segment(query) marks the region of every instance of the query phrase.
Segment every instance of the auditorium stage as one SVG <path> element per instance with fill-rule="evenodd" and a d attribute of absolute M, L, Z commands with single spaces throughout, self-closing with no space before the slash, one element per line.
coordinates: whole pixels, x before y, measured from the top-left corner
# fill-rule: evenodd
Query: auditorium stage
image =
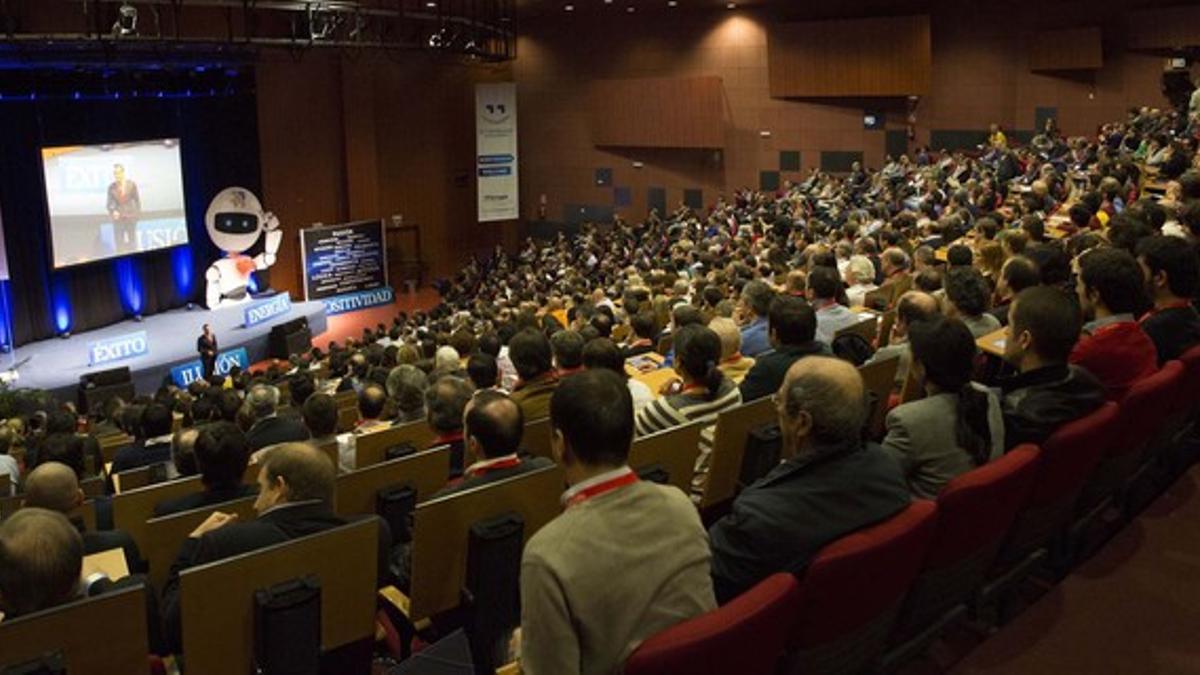
<path fill-rule="evenodd" d="M 305 316 L 314 337 L 326 331 L 327 321 L 323 302 L 293 302 L 289 311 L 251 328 L 242 328 L 244 305 L 211 311 L 201 308 L 190 310 L 181 308 L 147 317 L 142 322 L 126 321 L 64 339 L 58 338 L 39 341 L 18 348 L 11 363 L 7 354 L 0 363 L 0 371 L 29 360 L 18 368 L 19 377 L 12 387 L 50 390 L 62 400 L 74 400 L 80 376 L 125 365 L 131 369 L 136 392 L 152 394 L 174 367 L 197 359 L 196 342 L 204 323 L 210 324 L 218 339 L 221 353 L 245 346 L 251 365 L 267 357 L 268 335 L 272 326 Z M 134 333 L 145 330 L 149 352 L 141 356 L 89 367 L 89 343 Z"/>

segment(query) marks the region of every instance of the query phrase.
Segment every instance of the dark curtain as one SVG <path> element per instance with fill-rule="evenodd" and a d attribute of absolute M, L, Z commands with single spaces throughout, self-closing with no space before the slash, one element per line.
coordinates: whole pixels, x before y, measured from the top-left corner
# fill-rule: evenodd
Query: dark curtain
<path fill-rule="evenodd" d="M 70 331 L 78 333 L 124 320 L 132 314 L 123 302 L 118 283 L 131 275 L 142 292 L 141 315 L 149 315 L 193 302 L 203 302 L 205 268 L 221 254 L 208 239 L 204 219 L 209 201 L 222 188 L 237 185 L 261 194 L 256 102 L 251 92 L 231 96 L 169 99 L 0 101 L 0 203 L 11 278 L 9 290 L 14 345 L 56 336 L 55 308 L 66 301 L 70 309 Z M 53 270 L 40 152 L 41 147 L 154 139 L 180 137 L 190 243 L 182 251 L 174 249 Z"/>

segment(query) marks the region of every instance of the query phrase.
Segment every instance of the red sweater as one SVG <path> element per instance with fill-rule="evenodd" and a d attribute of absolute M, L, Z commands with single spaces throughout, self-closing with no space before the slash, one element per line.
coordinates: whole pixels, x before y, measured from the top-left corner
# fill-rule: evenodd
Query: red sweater
<path fill-rule="evenodd" d="M 1082 336 L 1075 346 L 1069 358 L 1070 363 L 1081 366 L 1093 374 L 1103 385 L 1109 400 L 1120 401 L 1135 382 L 1157 371 L 1157 351 L 1153 342 L 1136 322 L 1123 321 L 1101 326 L 1090 334 Z"/>

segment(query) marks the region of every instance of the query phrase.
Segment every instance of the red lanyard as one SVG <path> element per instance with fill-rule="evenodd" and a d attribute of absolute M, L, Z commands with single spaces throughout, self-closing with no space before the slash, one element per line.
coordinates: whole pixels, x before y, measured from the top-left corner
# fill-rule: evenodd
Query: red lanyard
<path fill-rule="evenodd" d="M 567 508 L 580 504 L 591 498 L 637 482 L 639 477 L 631 470 L 626 470 L 623 474 L 583 489 L 571 496 L 566 503 Z"/>
<path fill-rule="evenodd" d="M 519 465 L 521 461 L 517 456 L 498 459 L 488 463 L 482 463 L 477 466 L 467 468 L 466 473 L 471 476 L 479 476 L 484 475 L 493 471 L 515 467 Z"/>

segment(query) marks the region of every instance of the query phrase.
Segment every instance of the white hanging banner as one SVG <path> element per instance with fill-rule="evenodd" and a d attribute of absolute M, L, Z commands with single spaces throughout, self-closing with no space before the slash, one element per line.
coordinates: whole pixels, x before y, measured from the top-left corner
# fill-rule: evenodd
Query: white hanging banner
<path fill-rule="evenodd" d="M 519 214 L 517 157 L 517 116 L 515 83 L 476 84 L 476 120 L 477 142 L 476 146 L 477 212 L 479 222 L 485 222 L 517 219 Z"/>

